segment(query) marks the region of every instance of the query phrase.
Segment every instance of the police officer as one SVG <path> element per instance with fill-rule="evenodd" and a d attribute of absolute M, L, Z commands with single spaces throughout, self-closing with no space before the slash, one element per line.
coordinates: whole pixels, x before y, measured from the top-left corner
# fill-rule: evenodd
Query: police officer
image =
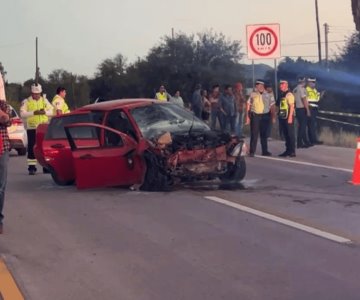
<path fill-rule="evenodd" d="M 254 157 L 255 155 L 259 133 L 260 133 L 260 137 L 263 156 L 269 156 L 273 155 L 268 151 L 268 137 L 267 135 L 271 120 L 272 115 L 274 121 L 274 106 L 275 102 L 273 98 L 265 90 L 265 82 L 262 80 L 257 80 L 254 91 L 250 95 L 250 97 L 247 103 L 247 112 L 246 125 L 250 125 L 250 157 Z"/>
<path fill-rule="evenodd" d="M 158 92 L 155 95 L 155 99 L 160 101 L 167 102 L 169 100 L 170 96 L 167 92 L 164 85 L 161 85 Z"/>
<path fill-rule="evenodd" d="M 35 175 L 37 170 L 36 166 L 37 162 L 34 153 L 33 148 L 35 144 L 36 134 L 36 128 L 41 124 L 48 122 L 48 117 L 53 116 L 53 107 L 47 99 L 41 95 L 42 91 L 42 88 L 40 84 L 33 84 L 31 87 L 31 96 L 23 101 L 20 109 L 20 113 L 22 118 L 26 119 L 28 142 L 28 155 L 27 160 L 29 175 Z"/>
<path fill-rule="evenodd" d="M 52 104 L 54 108 L 54 114 L 59 115 L 63 114 L 68 113 L 70 112 L 69 108 L 65 100 L 66 94 L 66 89 L 63 87 L 58 87 L 55 95 L 52 101 Z"/>
<path fill-rule="evenodd" d="M 307 148 L 311 146 L 307 136 L 307 131 L 306 133 L 308 119 L 310 116 L 310 110 L 307 98 L 307 93 L 305 88 L 306 82 L 305 76 L 298 79 L 298 84 L 294 91 L 295 100 L 296 114 L 296 118 L 298 122 L 297 146 L 297 148 Z"/>
<path fill-rule="evenodd" d="M 307 95 L 307 97 L 310 109 L 310 116 L 308 119 L 308 134 L 310 143 L 316 145 L 323 144 L 322 142 L 318 140 L 317 135 L 317 123 L 318 107 L 321 96 L 320 95 L 316 88 L 316 78 L 308 78 L 307 83 L 306 91 Z"/>
<path fill-rule="evenodd" d="M 295 146 L 295 131 L 294 122 L 295 102 L 295 98 L 293 94 L 289 89 L 288 81 L 281 79 L 279 87 L 280 89 L 279 98 L 277 102 L 278 109 L 279 125 L 282 128 L 285 140 L 286 149 L 283 153 L 278 156 L 282 157 L 296 157 Z"/>

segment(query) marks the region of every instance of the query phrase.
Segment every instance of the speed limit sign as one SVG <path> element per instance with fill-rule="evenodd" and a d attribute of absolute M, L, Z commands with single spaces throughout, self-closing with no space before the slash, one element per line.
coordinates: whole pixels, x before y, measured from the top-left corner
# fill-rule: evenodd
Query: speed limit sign
<path fill-rule="evenodd" d="M 248 58 L 252 60 L 255 59 L 273 59 L 281 57 L 280 29 L 280 24 L 266 24 L 264 25 L 247 25 L 247 40 Z"/>

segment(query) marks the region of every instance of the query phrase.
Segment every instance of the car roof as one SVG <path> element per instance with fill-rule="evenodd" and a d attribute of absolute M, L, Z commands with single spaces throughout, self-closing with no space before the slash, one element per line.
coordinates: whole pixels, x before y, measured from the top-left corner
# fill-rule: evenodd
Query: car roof
<path fill-rule="evenodd" d="M 154 103 L 159 103 L 159 101 L 157 100 L 151 99 L 139 98 L 137 99 L 122 99 L 100 102 L 84 106 L 76 110 L 78 112 L 91 110 L 95 110 L 106 111 L 119 108 L 123 108 L 130 109 L 142 106 L 150 105 Z"/>

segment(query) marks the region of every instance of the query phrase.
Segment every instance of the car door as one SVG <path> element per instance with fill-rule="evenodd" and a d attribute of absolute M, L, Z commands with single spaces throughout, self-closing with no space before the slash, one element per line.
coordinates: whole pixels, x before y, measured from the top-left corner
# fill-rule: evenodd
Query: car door
<path fill-rule="evenodd" d="M 95 188 L 113 186 L 124 186 L 141 183 L 143 176 L 143 170 L 142 159 L 136 155 L 137 144 L 132 138 L 121 132 L 112 128 L 106 126 L 93 123 L 78 123 L 69 125 L 65 127 L 66 134 L 71 148 L 74 166 L 75 168 L 76 184 L 79 189 L 90 188 Z M 86 144 L 79 137 L 85 138 Z"/>

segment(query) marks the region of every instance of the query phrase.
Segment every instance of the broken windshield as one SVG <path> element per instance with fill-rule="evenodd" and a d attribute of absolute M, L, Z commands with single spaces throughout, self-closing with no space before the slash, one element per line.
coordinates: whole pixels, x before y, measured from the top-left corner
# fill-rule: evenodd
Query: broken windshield
<path fill-rule="evenodd" d="M 150 139 L 154 138 L 166 132 L 174 133 L 187 132 L 191 130 L 191 132 L 198 131 L 203 131 L 210 130 L 209 126 L 197 118 L 190 112 L 175 104 L 165 103 L 160 103 L 143 107 L 139 107 L 132 110 L 131 113 L 145 138 Z"/>

